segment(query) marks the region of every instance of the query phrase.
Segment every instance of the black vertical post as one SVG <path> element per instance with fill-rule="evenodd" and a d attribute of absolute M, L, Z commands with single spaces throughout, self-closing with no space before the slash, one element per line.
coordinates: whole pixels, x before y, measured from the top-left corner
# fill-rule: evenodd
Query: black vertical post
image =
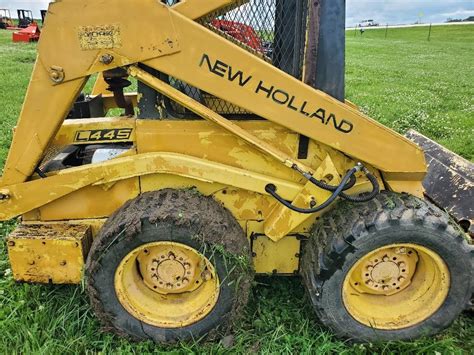
<path fill-rule="evenodd" d="M 388 24 L 386 24 L 385 37 L 386 38 L 387 38 L 388 32 Z"/>
<path fill-rule="evenodd" d="M 431 22 L 429 28 L 428 41 L 430 41 L 432 28 L 432 24 Z"/>
<path fill-rule="evenodd" d="M 321 0 L 320 5 L 320 21 L 319 36 L 318 53 L 316 67 L 316 80 L 315 87 L 323 91 L 341 101 L 345 101 L 345 0 Z"/>
<path fill-rule="evenodd" d="M 280 69 L 297 78 L 301 78 L 301 63 L 304 50 L 305 40 L 306 10 L 306 2 L 303 0 L 276 0 L 275 19 L 275 33 L 273 55 L 273 64 Z"/>

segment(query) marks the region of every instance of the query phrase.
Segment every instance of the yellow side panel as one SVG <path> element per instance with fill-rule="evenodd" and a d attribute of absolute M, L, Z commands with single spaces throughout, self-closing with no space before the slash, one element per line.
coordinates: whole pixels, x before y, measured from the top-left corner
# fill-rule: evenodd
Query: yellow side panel
<path fill-rule="evenodd" d="M 7 239 L 9 258 L 15 280 L 19 281 L 62 284 L 67 283 L 77 283 L 81 281 L 84 262 L 91 244 L 91 234 L 90 227 L 86 225 L 56 224 L 51 225 L 37 224 L 39 225 L 21 225 L 10 234 Z"/>
<path fill-rule="evenodd" d="M 252 253 L 255 272 L 261 274 L 294 274 L 298 272 L 299 268 L 300 246 L 300 240 L 295 236 L 288 236 L 281 239 L 277 242 L 274 242 L 263 234 L 263 223 L 258 221 L 248 221 L 247 226 L 247 233 L 252 242 Z"/>
<path fill-rule="evenodd" d="M 169 120 L 165 121 L 151 120 L 136 120 L 136 136 L 138 153 L 157 152 L 172 152 L 184 154 L 236 167 L 243 168 L 296 182 L 304 181 L 301 175 L 286 167 L 275 159 L 263 154 L 254 147 L 214 124 L 204 121 L 183 121 Z M 277 149 L 294 158 L 297 152 L 298 140 L 298 135 L 280 126 L 267 122 L 252 121 L 254 122 L 242 122 L 236 123 L 242 128 L 248 131 L 262 140 L 273 145 Z"/>
<path fill-rule="evenodd" d="M 138 178 L 132 178 L 108 185 L 90 186 L 79 190 L 50 203 L 38 209 L 41 219 L 45 221 L 54 220 L 97 218 L 107 217 L 120 207 L 127 201 L 136 197 L 139 193 L 139 187 Z"/>

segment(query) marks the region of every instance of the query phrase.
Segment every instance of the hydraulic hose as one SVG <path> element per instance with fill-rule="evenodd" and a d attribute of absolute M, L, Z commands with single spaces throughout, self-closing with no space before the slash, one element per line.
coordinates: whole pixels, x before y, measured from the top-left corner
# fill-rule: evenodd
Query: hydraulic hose
<path fill-rule="evenodd" d="M 350 180 L 353 175 L 361 168 L 358 167 L 354 167 L 346 174 L 339 185 L 336 189 L 327 200 L 320 205 L 314 208 L 308 209 L 298 207 L 293 205 L 289 202 L 284 199 L 276 193 L 276 186 L 272 184 L 266 185 L 265 190 L 268 193 L 281 203 L 286 207 L 296 212 L 307 214 L 315 213 L 320 211 L 324 209 L 330 205 L 342 192 Z"/>
<path fill-rule="evenodd" d="M 312 176 L 306 173 L 302 174 L 315 185 L 325 190 L 332 192 L 331 196 L 319 206 L 313 208 L 307 209 L 294 206 L 277 194 L 275 185 L 271 184 L 266 185 L 265 191 L 286 207 L 296 212 L 307 214 L 319 212 L 329 206 L 337 197 L 341 197 L 351 202 L 365 202 L 371 200 L 379 193 L 380 189 L 378 182 L 375 176 L 369 172 L 369 170 L 359 163 L 356 166 L 346 173 L 341 182 L 338 186 L 329 185 L 316 179 Z M 362 170 L 372 185 L 372 190 L 370 193 L 366 193 L 356 196 L 350 196 L 342 192 L 353 187 L 356 182 L 355 173 Z M 294 168 L 298 171 L 297 167 Z"/>

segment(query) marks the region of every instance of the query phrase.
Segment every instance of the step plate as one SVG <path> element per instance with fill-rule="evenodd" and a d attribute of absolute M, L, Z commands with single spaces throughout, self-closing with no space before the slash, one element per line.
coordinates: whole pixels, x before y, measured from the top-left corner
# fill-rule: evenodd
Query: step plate
<path fill-rule="evenodd" d="M 18 281 L 41 283 L 68 284 L 76 284 L 81 282 L 84 263 L 92 241 L 90 226 L 61 223 L 53 224 L 34 224 L 20 225 L 7 237 L 8 253 L 14 278 Z"/>

